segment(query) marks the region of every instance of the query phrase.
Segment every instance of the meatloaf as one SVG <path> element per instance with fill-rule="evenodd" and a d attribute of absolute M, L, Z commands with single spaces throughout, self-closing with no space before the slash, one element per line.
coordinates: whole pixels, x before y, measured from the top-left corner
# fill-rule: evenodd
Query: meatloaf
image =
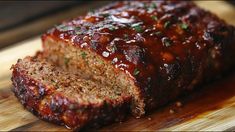
<path fill-rule="evenodd" d="M 78 129 L 89 124 L 98 124 L 99 120 L 113 121 L 122 117 L 128 112 L 132 113 L 137 118 L 143 116 L 147 112 L 155 109 L 161 105 L 166 103 L 183 93 L 206 81 L 214 79 L 225 73 L 235 65 L 235 28 L 227 24 L 216 16 L 209 12 L 199 8 L 193 2 L 183 1 L 124 1 L 122 2 L 116 2 L 92 12 L 65 22 L 52 28 L 42 36 L 43 47 L 43 51 L 34 57 L 27 57 L 13 66 L 13 75 L 12 79 L 15 86 L 13 90 L 21 102 L 30 110 L 40 117 L 44 119 L 66 125 L 70 127 Z M 69 107 L 70 103 L 75 105 L 72 110 Z M 104 111 L 108 111 L 107 115 L 103 115 Z"/>
<path fill-rule="evenodd" d="M 43 119 L 60 124 L 63 124 L 70 128 L 78 129 L 84 126 L 97 126 L 108 123 L 114 121 L 120 121 L 124 119 L 125 115 L 129 110 L 129 104 L 132 97 L 126 92 L 126 88 L 114 85 L 107 85 L 100 82 L 94 79 L 89 76 L 85 76 L 79 72 L 69 72 L 65 70 L 50 63 L 39 54 L 34 57 L 27 57 L 23 59 L 19 59 L 16 65 L 13 66 L 13 83 L 15 87 L 13 90 L 15 94 L 20 100 L 23 105 L 30 111 Z"/>

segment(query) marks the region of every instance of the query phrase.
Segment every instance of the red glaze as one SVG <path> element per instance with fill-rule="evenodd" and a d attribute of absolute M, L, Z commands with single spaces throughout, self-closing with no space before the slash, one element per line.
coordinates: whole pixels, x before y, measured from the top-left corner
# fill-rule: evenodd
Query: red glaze
<path fill-rule="evenodd" d="M 234 28 L 210 13 L 199 8 L 191 2 L 187 2 L 155 1 L 151 2 L 133 1 L 129 2 L 119 2 L 105 7 L 97 11 L 88 13 L 86 16 L 79 17 L 64 23 L 52 29 L 42 37 L 43 41 L 48 36 L 58 40 L 71 43 L 79 48 L 90 49 L 112 63 L 115 67 L 125 71 L 129 76 L 136 80 L 136 85 L 139 86 L 146 100 L 148 108 L 152 108 L 175 97 L 185 89 L 190 89 L 203 80 L 213 78 L 213 76 L 234 64 L 234 59 L 231 61 L 230 57 L 235 57 L 234 52 L 234 47 L 235 37 Z"/>

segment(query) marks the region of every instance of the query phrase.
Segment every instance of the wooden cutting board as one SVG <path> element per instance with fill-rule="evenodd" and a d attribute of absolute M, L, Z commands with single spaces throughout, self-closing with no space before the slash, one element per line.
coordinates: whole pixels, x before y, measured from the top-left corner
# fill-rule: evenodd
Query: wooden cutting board
<path fill-rule="evenodd" d="M 204 86 L 188 95 L 183 96 L 175 101 L 168 104 L 162 107 L 143 118 L 139 119 L 134 119 L 132 116 L 128 117 L 126 121 L 121 123 L 116 123 L 102 128 L 99 130 L 181 130 L 212 130 L 235 130 L 235 73 L 230 73 L 232 74 L 209 85 Z M 34 131 L 38 130 L 42 131 L 51 130 L 49 131 L 68 130 L 65 127 L 59 126 L 40 120 L 29 112 L 23 108 L 11 91 L 12 86 L 10 81 L 11 73 L 10 68 L 12 64 L 16 63 L 18 58 L 22 58 L 27 55 L 33 55 L 36 51 L 41 49 L 41 42 L 39 36 L 17 44 L 6 49 L 0 50 L 0 130 L 6 131 L 11 130 L 16 130 L 20 131 L 25 130 Z M 235 25 L 235 8 L 224 1 L 200 1 L 196 3 L 204 8 L 210 10 L 231 24 Z"/>

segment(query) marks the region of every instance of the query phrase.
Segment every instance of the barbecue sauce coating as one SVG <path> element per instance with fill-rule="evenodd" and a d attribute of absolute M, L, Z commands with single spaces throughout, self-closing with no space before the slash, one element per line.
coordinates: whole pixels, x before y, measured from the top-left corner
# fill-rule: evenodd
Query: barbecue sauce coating
<path fill-rule="evenodd" d="M 219 73 L 224 71 L 234 64 L 234 59 L 230 59 L 235 56 L 235 50 L 234 46 L 235 38 L 234 28 L 210 13 L 199 8 L 193 2 L 181 1 L 126 1 L 112 4 L 93 12 L 89 12 L 86 16 L 82 16 L 63 23 L 50 30 L 42 37 L 43 41 L 48 36 L 58 40 L 70 43 L 79 48 L 88 49 L 92 50 L 115 66 L 117 68 L 123 71 L 131 77 L 140 89 L 146 103 L 146 109 L 152 109 L 174 98 L 184 91 L 192 88 L 203 81 L 209 80 Z"/>

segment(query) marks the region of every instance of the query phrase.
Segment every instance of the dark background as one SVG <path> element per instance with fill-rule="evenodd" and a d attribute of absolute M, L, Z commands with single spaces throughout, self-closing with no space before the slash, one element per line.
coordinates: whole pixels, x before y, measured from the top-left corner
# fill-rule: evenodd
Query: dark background
<path fill-rule="evenodd" d="M 0 1 L 0 49 L 9 46 L 13 45 L 13 44 L 34 36 L 40 35 L 50 28 L 54 25 L 59 23 L 64 20 L 75 17 L 79 15 L 82 15 L 92 9 L 90 8 L 86 8 L 87 6 L 97 8 L 111 1 L 83 0 L 78 0 L 76 1 Z"/>
<path fill-rule="evenodd" d="M 49 2 L 43 1 L 32 1 L 22 2 L 18 1 L 2 2 L 4 1 L 0 2 L 0 13 L 1 11 L 0 20 L 0 31 L 2 31 L 7 30 L 34 20 L 47 15 L 51 15 L 54 13 L 71 8 L 78 5 L 82 3 L 83 2 L 67 1 L 58 2 L 54 1 L 47 1 Z"/>

